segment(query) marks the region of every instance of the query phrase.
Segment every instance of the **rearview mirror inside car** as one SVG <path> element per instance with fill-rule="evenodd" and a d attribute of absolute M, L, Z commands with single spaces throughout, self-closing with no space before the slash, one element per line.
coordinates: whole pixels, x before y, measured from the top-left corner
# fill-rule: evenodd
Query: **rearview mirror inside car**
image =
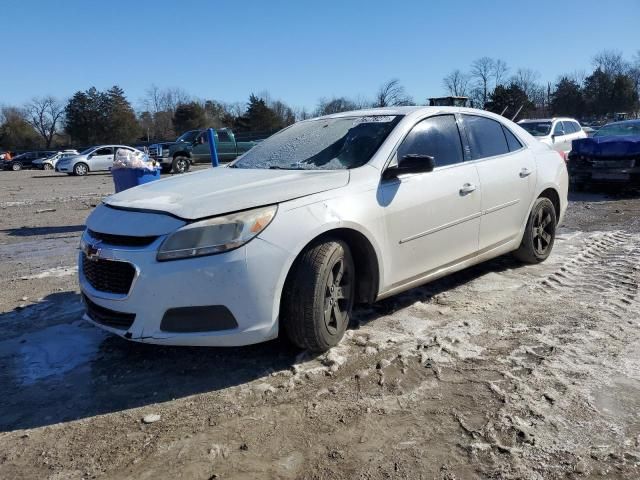
<path fill-rule="evenodd" d="M 395 177 L 401 174 L 410 173 L 424 173 L 433 171 L 435 164 L 435 159 L 433 156 L 418 154 L 408 154 L 398 159 L 397 165 L 390 166 L 385 170 L 384 175 L 385 178 L 390 178 Z"/>

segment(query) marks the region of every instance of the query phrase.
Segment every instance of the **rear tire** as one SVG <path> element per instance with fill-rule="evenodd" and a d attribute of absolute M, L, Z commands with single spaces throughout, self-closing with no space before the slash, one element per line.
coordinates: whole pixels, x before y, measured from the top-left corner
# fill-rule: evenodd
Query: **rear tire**
<path fill-rule="evenodd" d="M 307 248 L 294 263 L 284 288 L 281 309 L 281 325 L 289 340 L 297 346 L 315 352 L 323 352 L 338 344 L 342 338 L 348 325 L 354 301 L 355 287 L 355 267 L 350 250 L 346 243 L 339 240 L 328 240 Z"/>
<path fill-rule="evenodd" d="M 22 170 L 22 164 L 19 162 L 13 162 L 11 166 L 12 171 L 18 171 Z"/>
<path fill-rule="evenodd" d="M 190 161 L 188 157 L 182 156 L 176 156 L 173 161 L 172 165 L 172 169 L 173 173 L 185 173 L 189 171 L 190 165 Z"/>
<path fill-rule="evenodd" d="M 547 259 L 551 252 L 554 244 L 557 222 L 557 214 L 554 206 L 550 199 L 543 197 L 539 197 L 535 202 L 529 216 L 522 241 L 520 247 L 514 252 L 514 256 L 519 260 L 523 262 L 532 264 L 539 263 Z"/>

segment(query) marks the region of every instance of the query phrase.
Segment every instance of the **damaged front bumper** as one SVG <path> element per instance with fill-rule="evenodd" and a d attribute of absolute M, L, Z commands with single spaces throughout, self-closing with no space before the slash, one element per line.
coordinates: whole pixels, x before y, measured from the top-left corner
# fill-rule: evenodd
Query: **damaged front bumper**
<path fill-rule="evenodd" d="M 278 335 L 277 322 L 278 305 L 276 291 L 284 255 L 283 251 L 258 238 L 235 250 L 217 255 L 163 262 L 156 261 L 157 250 L 165 236 L 159 236 L 155 241 L 144 247 L 115 246 L 101 242 L 98 249 L 80 251 L 78 259 L 80 287 L 86 307 L 85 319 L 101 328 L 130 340 L 157 344 L 207 346 L 238 346 L 256 343 L 274 338 Z M 87 231 L 83 234 L 83 245 L 94 245 L 95 241 Z M 110 279 L 109 272 L 115 272 Z"/>
<path fill-rule="evenodd" d="M 640 159 L 633 158 L 619 159 L 611 158 L 601 159 L 570 155 L 568 163 L 568 170 L 571 183 L 575 185 L 594 183 L 608 183 L 627 184 L 631 186 L 640 186 Z"/>

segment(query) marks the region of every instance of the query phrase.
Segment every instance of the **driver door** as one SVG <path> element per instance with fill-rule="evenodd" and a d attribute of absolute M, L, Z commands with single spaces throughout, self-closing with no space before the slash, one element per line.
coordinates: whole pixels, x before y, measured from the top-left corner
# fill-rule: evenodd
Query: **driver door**
<path fill-rule="evenodd" d="M 112 147 L 102 147 L 92 153 L 89 160 L 90 166 L 90 171 L 100 171 L 109 170 L 113 164 L 114 156 L 114 152 Z"/>
<path fill-rule="evenodd" d="M 559 121 L 555 125 L 552 133 L 553 145 L 554 149 L 560 152 L 569 152 L 571 148 L 571 142 L 568 133 L 565 129 L 563 122 Z"/>
<path fill-rule="evenodd" d="M 465 162 L 459 128 L 454 115 L 441 115 L 427 118 L 416 124 L 398 148 L 397 158 L 409 154 L 428 155 L 434 157 L 435 167 L 431 173 L 405 174 L 390 180 L 383 180 L 381 186 L 387 237 L 391 258 L 391 267 L 388 279 L 390 288 L 421 278 L 473 255 L 478 249 L 481 208 L 480 184 L 476 165 Z"/>
<path fill-rule="evenodd" d="M 206 130 L 198 135 L 192 150 L 192 155 L 194 163 L 203 163 L 211 161 L 210 152 L 207 133 Z"/>

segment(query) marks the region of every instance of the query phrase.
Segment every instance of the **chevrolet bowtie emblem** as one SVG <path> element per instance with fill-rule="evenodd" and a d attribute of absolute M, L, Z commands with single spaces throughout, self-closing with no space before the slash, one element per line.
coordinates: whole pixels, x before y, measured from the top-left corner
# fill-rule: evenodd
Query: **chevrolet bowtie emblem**
<path fill-rule="evenodd" d="M 100 245 L 100 241 L 96 243 L 87 245 L 85 253 L 88 259 L 93 260 L 95 260 L 99 258 L 101 253 Z"/>

